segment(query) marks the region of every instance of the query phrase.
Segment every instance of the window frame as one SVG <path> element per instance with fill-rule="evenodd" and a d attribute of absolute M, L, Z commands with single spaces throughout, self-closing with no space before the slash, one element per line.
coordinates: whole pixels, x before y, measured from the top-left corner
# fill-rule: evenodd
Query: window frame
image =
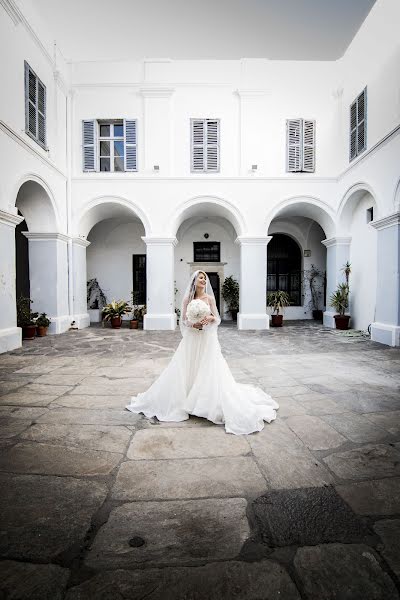
<path fill-rule="evenodd" d="M 220 173 L 220 149 L 221 127 L 221 119 L 208 117 L 206 118 L 196 117 L 195 119 L 193 116 L 190 120 L 190 172 L 193 174 L 199 174 L 203 173 L 207 174 Z M 203 141 L 202 145 L 197 144 L 195 145 L 203 148 L 203 169 L 194 169 L 194 122 L 203 122 Z M 207 142 L 208 128 L 207 126 L 208 122 L 217 122 L 217 141 L 214 145 Z M 217 150 L 217 169 L 210 169 L 207 167 L 208 159 L 208 147 L 215 147 Z"/>
<path fill-rule="evenodd" d="M 25 101 L 25 133 L 33 140 L 44 150 L 48 153 L 47 138 L 47 88 L 26 60 L 24 62 L 24 79 Z M 36 104 L 33 104 L 29 95 L 29 75 L 32 74 L 35 79 Z M 36 136 L 29 130 L 29 110 L 30 106 L 33 106 L 35 111 L 35 116 Z M 44 93 L 44 110 L 43 112 L 39 110 L 39 84 L 43 87 Z M 40 140 L 39 135 L 39 113 L 43 117 L 44 131 L 44 141 Z"/>
<path fill-rule="evenodd" d="M 97 142 L 97 148 L 98 170 L 99 173 L 123 173 L 127 172 L 125 169 L 125 140 L 124 121 L 123 119 L 117 120 L 112 119 L 110 120 L 98 119 L 97 122 L 98 131 Z M 115 156 L 114 142 L 122 142 L 124 152 L 122 158 L 122 170 L 115 170 Z M 110 152 L 109 156 L 101 156 L 101 142 L 105 142 L 105 141 L 110 143 Z M 104 172 L 101 168 L 101 158 L 109 158 L 110 162 L 110 169 Z M 101 126 L 108 126 L 110 127 L 110 136 L 100 136 Z M 115 136 L 114 131 L 115 125 L 122 126 L 122 136 Z M 113 135 L 111 135 L 112 130 Z"/>
<path fill-rule="evenodd" d="M 221 262 L 221 242 L 215 241 L 205 241 L 207 242 L 199 241 L 193 241 L 193 262 L 204 263 L 204 262 L 209 263 L 217 263 Z M 211 247 L 213 245 L 217 245 L 218 249 L 218 260 L 200 258 L 196 257 L 196 252 L 201 246 L 203 247 L 207 246 Z"/>

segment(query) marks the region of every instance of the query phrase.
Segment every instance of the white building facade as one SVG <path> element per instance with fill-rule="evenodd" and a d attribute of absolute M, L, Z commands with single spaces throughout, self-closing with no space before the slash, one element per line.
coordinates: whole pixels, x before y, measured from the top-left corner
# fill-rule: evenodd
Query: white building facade
<path fill-rule="evenodd" d="M 313 266 L 327 275 L 323 297 L 324 325 L 335 326 L 329 296 L 343 279 L 342 267 L 348 260 L 352 267 L 350 280 L 352 328 L 369 329 L 373 340 L 392 346 L 400 346 L 400 45 L 396 29 L 400 14 L 400 5 L 394 0 L 378 0 L 341 59 L 321 62 L 248 59 L 225 61 L 176 61 L 160 59 L 138 61 L 65 63 L 57 47 L 48 44 L 26 2 L 1 0 L 0 15 L 3 90 L 0 99 L 0 144 L 2 160 L 0 187 L 0 352 L 20 347 L 22 334 L 16 323 L 16 296 L 29 293 L 34 309 L 51 316 L 51 334 L 89 326 L 86 281 L 96 277 L 108 299 L 130 299 L 130 292 L 140 286 L 141 301 L 147 305 L 144 328 L 173 330 L 176 326 L 176 312 L 190 272 L 200 267 L 211 274 L 222 313 L 226 311 L 220 291 L 225 278 L 231 275 L 240 282 L 239 329 L 259 330 L 269 327 L 266 290 L 288 289 L 294 304 L 285 311 L 286 318 L 312 318 L 309 291 L 302 275 Z"/>

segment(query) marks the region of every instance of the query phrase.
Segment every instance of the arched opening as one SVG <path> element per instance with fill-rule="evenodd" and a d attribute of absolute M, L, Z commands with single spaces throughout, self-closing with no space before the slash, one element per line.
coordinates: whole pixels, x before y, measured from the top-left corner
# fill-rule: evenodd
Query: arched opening
<path fill-rule="evenodd" d="M 301 283 L 302 279 L 301 275 L 302 263 L 301 251 L 297 243 L 287 234 L 274 234 L 268 246 L 267 273 L 267 293 L 279 290 L 287 292 L 290 298 L 291 303 L 295 306 L 301 306 L 301 301 L 302 286 Z"/>
<path fill-rule="evenodd" d="M 16 298 L 25 297 L 30 299 L 30 286 L 29 263 L 29 254 L 28 241 L 27 237 L 22 234 L 28 231 L 28 227 L 25 219 L 15 227 L 15 251 L 16 273 Z M 19 210 L 18 215 L 23 216 Z"/>
<path fill-rule="evenodd" d="M 146 234 L 144 224 L 128 201 L 120 202 L 106 198 L 91 206 L 80 218 L 78 227 L 79 237 L 85 237 L 90 244 L 86 250 L 86 282 L 96 279 L 107 301 L 118 300 L 125 300 L 131 305 L 133 291 L 138 292 L 138 305 L 146 305 L 147 282 L 146 275 L 146 244 L 142 239 Z M 101 320 L 101 310 L 104 304 L 98 293 L 93 293 L 89 299 L 87 308 L 92 322 L 97 322 Z"/>
<path fill-rule="evenodd" d="M 240 277 L 240 247 L 234 242 L 242 231 L 243 219 L 236 209 L 232 211 L 225 202 L 202 198 L 185 204 L 182 210 L 175 215 L 174 222 L 177 228 L 174 232 L 178 241 L 178 245 L 175 249 L 175 309 L 179 311 L 182 297 L 190 274 L 196 270 L 200 269 L 206 272 L 212 285 L 218 308 L 223 319 L 232 321 L 232 316 L 222 296 L 222 287 L 226 277 L 231 276 L 238 282 Z"/>

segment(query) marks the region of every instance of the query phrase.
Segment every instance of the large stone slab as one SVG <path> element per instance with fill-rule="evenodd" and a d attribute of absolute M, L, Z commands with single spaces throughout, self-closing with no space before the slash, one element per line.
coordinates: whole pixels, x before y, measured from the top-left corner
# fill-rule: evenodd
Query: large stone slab
<path fill-rule="evenodd" d="M 345 438 L 321 419 L 315 416 L 303 415 L 298 416 L 289 417 L 286 422 L 290 429 L 292 429 L 304 443 L 307 447 L 313 450 L 323 450 L 338 447 L 347 441 Z"/>
<path fill-rule="evenodd" d="M 400 597 L 390 576 L 381 569 L 377 557 L 372 549 L 365 545 L 334 544 L 301 548 L 297 551 L 294 562 L 295 569 L 303 587 L 305 597 L 309 600 L 396 600 Z"/>
<path fill-rule="evenodd" d="M 45 384 L 33 383 L 28 385 L 24 388 L 24 392 L 31 392 L 37 395 L 49 395 L 53 396 L 58 397 L 72 390 L 74 387 L 65 385 L 57 384 Z"/>
<path fill-rule="evenodd" d="M 274 398 L 279 398 L 283 396 L 288 397 L 294 397 L 298 395 L 303 395 L 309 393 L 310 390 L 305 386 L 294 385 L 292 386 L 281 385 L 278 387 L 271 387 L 267 390 L 270 395 Z"/>
<path fill-rule="evenodd" d="M 13 600 L 63 600 L 69 575 L 69 570 L 52 564 L 43 565 L 17 562 L 8 560 L 0 561 L 0 597 L 6 599 Z"/>
<path fill-rule="evenodd" d="M 394 519 L 392 520 L 381 520 L 374 524 L 374 529 L 381 539 L 383 544 L 383 548 L 379 550 L 395 574 L 400 578 L 400 519 Z"/>
<path fill-rule="evenodd" d="M 128 461 L 121 464 L 112 493 L 113 497 L 120 500 L 186 499 L 191 498 L 247 496 L 263 493 L 266 489 L 266 483 L 254 460 L 249 457 L 225 457 L 221 458 L 144 461 Z"/>
<path fill-rule="evenodd" d="M 130 401 L 130 396 L 127 395 L 123 396 L 111 396 L 75 395 L 69 394 L 61 397 L 52 403 L 52 406 L 61 406 L 71 408 L 80 408 L 92 410 L 112 409 L 113 410 L 123 410 Z"/>
<path fill-rule="evenodd" d="M 0 471 L 5 471 L 17 473 L 31 473 L 55 475 L 88 476 L 109 474 L 115 468 L 122 458 L 122 454 L 106 452 L 99 452 L 85 449 L 81 450 L 64 446 L 44 444 L 33 442 L 21 442 L 0 454 Z"/>
<path fill-rule="evenodd" d="M 35 424 L 20 435 L 20 438 L 33 441 L 65 446 L 72 448 L 84 448 L 101 451 L 124 453 L 131 435 L 131 432 L 124 426 L 88 425 L 69 425 L 51 423 Z"/>
<path fill-rule="evenodd" d="M 296 400 L 296 396 L 293 398 L 285 396 L 276 396 L 279 400 L 279 417 L 286 417 L 306 414 L 306 410 L 303 405 Z"/>
<path fill-rule="evenodd" d="M 144 460 L 192 458 L 199 458 L 246 455 L 250 453 L 250 448 L 245 438 L 226 434 L 224 430 L 216 428 L 198 429 L 153 429 L 140 430 L 134 435 L 127 454 L 128 458 L 135 460 Z"/>
<path fill-rule="evenodd" d="M 126 395 L 133 396 L 148 389 L 155 378 L 129 378 L 113 380 L 105 377 L 100 377 L 88 376 L 78 385 L 74 389 L 71 393 L 73 394 L 86 395 Z"/>
<path fill-rule="evenodd" d="M 19 434 L 28 428 L 32 421 L 30 420 L 17 419 L 7 418 L 0 418 L 0 439 L 11 438 Z"/>
<path fill-rule="evenodd" d="M 190 567 L 155 568 L 132 571 L 120 570 L 104 572 L 76 587 L 70 588 L 65 600 L 107 600 L 122 598 L 131 600 L 142 598 L 148 600 L 258 600 L 300 600 L 300 595 L 285 569 L 275 561 L 263 560 L 255 563 L 248 563 L 236 561 L 228 561 L 221 563 L 211 563 L 204 566 Z"/>
<path fill-rule="evenodd" d="M 363 415 L 350 412 L 346 412 L 341 414 L 325 415 L 322 417 L 326 422 L 351 441 L 358 443 L 362 443 L 375 441 L 379 441 L 388 437 L 386 432 L 379 426 L 373 424 Z"/>
<path fill-rule="evenodd" d="M 366 415 L 367 419 L 371 421 L 375 425 L 380 428 L 382 428 L 388 432 L 394 435 L 398 435 L 400 432 L 400 410 L 395 411 L 391 411 L 382 413 L 370 413 Z M 400 398 L 398 403 L 400 406 Z"/>
<path fill-rule="evenodd" d="M 122 410 L 100 409 L 97 411 L 88 409 L 54 408 L 47 412 L 37 419 L 37 423 L 52 423 L 75 424 L 89 424 L 112 425 L 132 425 L 141 420 L 141 417 L 127 410 Z"/>
<path fill-rule="evenodd" d="M 308 395 L 305 396 L 301 395 L 297 396 L 296 400 L 301 403 L 307 413 L 308 414 L 317 416 L 320 415 L 335 414 L 342 413 L 345 409 L 329 397 L 328 396 L 322 397 L 316 397 L 317 395 L 316 393 L 315 397 Z"/>
<path fill-rule="evenodd" d="M 15 406 L 48 406 L 52 401 L 58 397 L 57 393 L 53 395 L 48 394 L 44 394 L 34 393 L 30 390 L 27 390 L 27 386 L 16 391 L 0 396 L 0 405 Z"/>
<path fill-rule="evenodd" d="M 360 391 L 358 392 L 353 389 L 346 393 L 333 394 L 332 399 L 343 407 L 345 411 L 349 411 L 349 410 L 360 413 L 370 413 L 384 411 L 393 411 L 398 409 L 399 405 L 398 394 L 391 393 L 386 395 L 384 391 L 378 392 L 369 392 L 371 393 Z"/>
<path fill-rule="evenodd" d="M 400 513 L 400 478 L 391 478 L 381 480 L 361 482 L 336 486 L 337 491 L 342 497 L 353 509 L 357 513 L 363 515 L 388 515 Z"/>
<path fill-rule="evenodd" d="M 361 480 L 364 479 L 374 479 L 386 477 L 392 477 L 400 475 L 400 452 L 396 449 L 389 445 L 379 444 L 370 444 L 350 450 L 332 454 L 323 460 L 337 476 L 343 479 Z"/>
<path fill-rule="evenodd" d="M 282 489 L 319 486 L 331 483 L 333 479 L 322 463 L 320 463 L 283 422 L 278 420 L 274 422 L 272 427 L 265 427 L 263 431 L 247 437 L 258 465 L 266 478 L 269 486 L 275 489 Z"/>
<path fill-rule="evenodd" d="M 333 487 L 325 487 L 270 491 L 253 501 L 252 507 L 263 542 L 271 547 L 300 546 L 334 542 L 348 543 L 353 542 L 364 542 L 368 540 L 371 533 L 360 518 L 356 516 L 349 507 L 337 493 Z"/>
<path fill-rule="evenodd" d="M 43 562 L 52 560 L 72 545 L 82 543 L 91 521 L 92 516 L 103 502 L 107 494 L 107 486 L 93 481 L 85 481 L 70 477 L 6 474 L 0 473 L 0 482 L 2 493 L 0 497 L 0 512 L 2 520 L 6 527 L 2 527 L 0 533 L 0 557 Z"/>
<path fill-rule="evenodd" d="M 15 419 L 30 420 L 32 421 L 45 414 L 50 411 L 45 407 L 30 407 L 4 406 L 0 406 L 0 418 Z"/>
<path fill-rule="evenodd" d="M 87 376 L 85 373 L 79 372 L 81 373 L 71 373 L 67 374 L 57 373 L 46 374 L 42 375 L 36 379 L 35 384 L 41 384 L 59 386 L 61 385 L 66 386 L 75 386 Z"/>
<path fill-rule="evenodd" d="M 96 536 L 84 563 L 88 566 L 97 569 L 131 568 L 140 564 L 153 565 L 173 565 L 184 561 L 193 563 L 236 558 L 250 533 L 246 515 L 247 502 L 242 498 L 234 499 L 212 499 L 185 501 L 131 503 L 118 507 L 112 511 L 106 524 L 102 526 Z M 129 540 L 138 535 L 145 540 L 145 544 L 139 547 L 129 546 Z"/>
<path fill-rule="evenodd" d="M 21 376 L 21 380 L 5 381 L 0 381 L 0 396 L 22 387 L 28 384 L 30 382 L 26 380 L 24 380 Z"/>

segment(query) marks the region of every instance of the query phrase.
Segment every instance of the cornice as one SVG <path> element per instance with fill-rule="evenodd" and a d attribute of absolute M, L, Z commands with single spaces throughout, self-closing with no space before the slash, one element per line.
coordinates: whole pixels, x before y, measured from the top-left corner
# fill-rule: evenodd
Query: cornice
<path fill-rule="evenodd" d="M 72 237 L 72 242 L 75 246 L 76 245 L 84 247 L 88 247 L 89 246 L 91 242 L 86 239 L 77 237 L 73 238 Z"/>
<path fill-rule="evenodd" d="M 20 10 L 16 4 L 13 0 L 0 0 L 0 4 L 11 18 L 15 25 L 17 25 L 23 20 L 23 16 Z"/>
<path fill-rule="evenodd" d="M 20 223 L 24 220 L 24 217 L 19 215 L 14 214 L 1 210 L 0 211 L 0 224 L 6 225 L 12 227 L 14 227 Z"/>
<path fill-rule="evenodd" d="M 375 229 L 380 230 L 395 226 L 400 226 L 400 212 L 396 212 L 396 213 L 391 214 L 380 219 L 375 221 L 370 222 L 370 225 L 375 228 Z"/>
<path fill-rule="evenodd" d="M 272 240 L 273 236 L 257 237 L 242 236 L 238 236 L 235 240 L 235 243 L 241 246 L 267 246 L 270 241 Z"/>
<path fill-rule="evenodd" d="M 236 89 L 234 93 L 236 93 L 239 97 L 244 98 L 252 98 L 263 97 L 268 95 L 272 92 L 271 91 L 266 89 Z"/>
<path fill-rule="evenodd" d="M 332 238 L 326 239 L 321 241 L 321 242 L 325 247 L 340 246 L 346 246 L 350 245 L 352 237 L 334 237 Z"/>
<path fill-rule="evenodd" d="M 154 245 L 167 246 L 171 245 L 175 247 L 178 243 L 178 241 L 176 237 L 158 237 L 146 236 L 142 236 L 141 238 L 146 244 L 147 245 Z"/>
<path fill-rule="evenodd" d="M 22 232 L 27 239 L 31 241 L 58 241 L 67 242 L 70 240 L 69 236 L 60 233 L 46 232 L 41 233 L 37 232 L 30 232 Z"/>
<path fill-rule="evenodd" d="M 139 93 L 145 98 L 168 98 L 172 96 L 175 91 L 175 88 L 152 87 L 143 87 L 139 89 Z"/>

